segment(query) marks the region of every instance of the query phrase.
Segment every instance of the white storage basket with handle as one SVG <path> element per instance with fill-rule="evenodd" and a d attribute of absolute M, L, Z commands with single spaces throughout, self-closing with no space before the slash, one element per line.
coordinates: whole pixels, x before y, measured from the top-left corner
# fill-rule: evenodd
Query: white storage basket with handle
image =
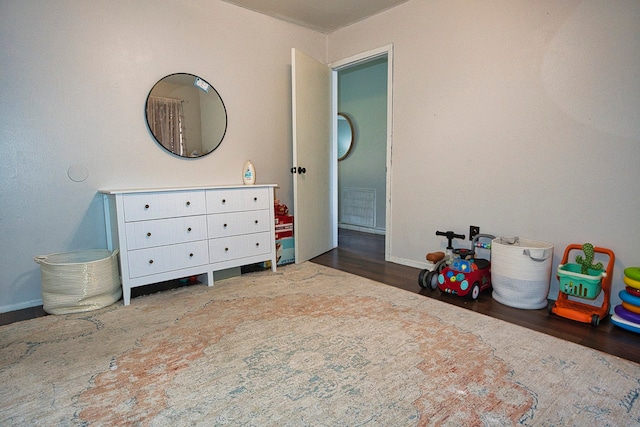
<path fill-rule="evenodd" d="M 491 253 L 491 279 L 493 290 L 492 296 L 497 301 L 502 304 L 517 308 L 528 309 L 539 309 L 547 306 L 547 300 L 550 286 L 553 246 L 544 242 L 516 237 L 500 237 L 492 240 Z"/>
<path fill-rule="evenodd" d="M 34 261 L 41 266 L 43 310 L 51 314 L 65 314 L 90 311 L 105 307 L 112 304 L 120 299 L 122 295 L 117 258 L 119 252 L 117 248 L 113 253 L 105 249 L 95 249 L 72 252 L 35 256 Z"/>

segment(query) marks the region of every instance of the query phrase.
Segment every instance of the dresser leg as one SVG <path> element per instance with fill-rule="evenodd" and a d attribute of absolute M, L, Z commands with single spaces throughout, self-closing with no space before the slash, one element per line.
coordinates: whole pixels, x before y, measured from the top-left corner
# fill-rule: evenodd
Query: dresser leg
<path fill-rule="evenodd" d="M 207 274 L 207 285 L 210 287 L 214 286 L 214 272 L 212 271 L 208 271 Z"/>
<path fill-rule="evenodd" d="M 131 289 L 123 286 L 123 295 L 124 305 L 127 306 L 130 304 L 131 293 Z"/>

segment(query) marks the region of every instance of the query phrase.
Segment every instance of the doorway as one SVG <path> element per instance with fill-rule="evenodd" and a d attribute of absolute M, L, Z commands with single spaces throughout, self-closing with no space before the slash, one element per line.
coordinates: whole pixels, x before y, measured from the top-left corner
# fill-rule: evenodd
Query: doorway
<path fill-rule="evenodd" d="M 389 259 L 390 237 L 390 211 L 391 199 L 390 194 L 391 136 L 391 91 L 392 87 L 391 64 L 392 46 L 387 46 L 330 65 L 334 73 L 334 110 L 348 117 L 353 124 L 354 134 L 353 146 L 346 157 L 339 161 L 336 169 L 335 186 L 336 226 L 340 231 L 336 235 L 345 230 L 351 230 L 384 236 L 385 244 L 385 259 Z"/>

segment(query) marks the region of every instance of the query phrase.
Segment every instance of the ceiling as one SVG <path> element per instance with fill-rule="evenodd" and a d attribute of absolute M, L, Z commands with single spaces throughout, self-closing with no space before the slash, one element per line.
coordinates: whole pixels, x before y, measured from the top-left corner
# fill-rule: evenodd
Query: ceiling
<path fill-rule="evenodd" d="M 324 33 L 330 33 L 336 30 L 396 6 L 409 0 L 222 0 L 229 3 L 267 15 Z"/>

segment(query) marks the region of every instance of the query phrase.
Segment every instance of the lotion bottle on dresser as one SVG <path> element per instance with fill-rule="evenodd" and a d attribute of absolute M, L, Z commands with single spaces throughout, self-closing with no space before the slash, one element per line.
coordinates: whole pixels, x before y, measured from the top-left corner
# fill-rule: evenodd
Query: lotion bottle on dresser
<path fill-rule="evenodd" d="M 248 185 L 252 185 L 255 184 L 256 178 L 255 168 L 251 161 L 249 159 L 245 164 L 243 170 L 243 180 L 244 184 Z"/>

